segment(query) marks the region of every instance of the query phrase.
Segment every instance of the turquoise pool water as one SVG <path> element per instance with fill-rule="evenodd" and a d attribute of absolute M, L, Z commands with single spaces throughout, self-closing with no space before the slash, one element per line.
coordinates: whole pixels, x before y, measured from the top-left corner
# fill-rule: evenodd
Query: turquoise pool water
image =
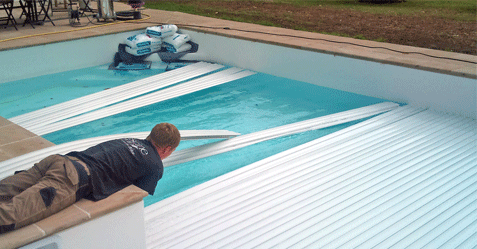
<path fill-rule="evenodd" d="M 148 131 L 157 123 L 168 122 L 175 124 L 179 129 L 186 130 L 209 129 L 224 129 L 245 134 L 360 107 L 385 101 L 384 100 L 331 89 L 261 73 L 252 76 L 148 106 L 45 135 L 44 137 L 56 144 L 92 137 L 120 133 Z M 150 70 L 128 72 L 107 70 L 108 65 L 88 68 L 0 84 L 0 116 L 8 118 L 71 99 L 150 76 L 164 71 L 167 65 Z M 315 139 L 353 124 L 351 123 L 320 130 L 306 132 L 257 144 L 219 155 L 165 168 L 164 177 L 159 182 L 154 196 L 145 197 L 145 204 L 149 205 L 194 186 L 221 175 L 272 155 Z M 211 142 L 211 140 L 183 141 L 177 150 Z"/>

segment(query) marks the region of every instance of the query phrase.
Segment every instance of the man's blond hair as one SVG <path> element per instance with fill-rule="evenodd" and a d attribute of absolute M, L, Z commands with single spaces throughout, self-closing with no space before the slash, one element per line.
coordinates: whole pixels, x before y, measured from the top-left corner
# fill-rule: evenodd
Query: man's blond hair
<path fill-rule="evenodd" d="M 155 126 L 151 131 L 151 132 L 146 139 L 147 140 L 155 144 L 156 146 L 160 147 L 164 147 L 171 146 L 174 150 L 179 144 L 181 139 L 179 130 L 173 124 L 167 123 L 160 123 Z"/>

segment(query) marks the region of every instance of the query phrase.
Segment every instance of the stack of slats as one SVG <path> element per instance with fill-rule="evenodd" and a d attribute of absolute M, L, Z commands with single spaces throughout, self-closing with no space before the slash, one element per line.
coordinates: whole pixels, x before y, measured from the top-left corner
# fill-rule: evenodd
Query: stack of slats
<path fill-rule="evenodd" d="M 477 137 L 475 120 L 442 114 L 405 106 L 241 168 L 147 207 L 145 217 L 148 248 L 423 248 L 475 248 L 477 244 Z"/>

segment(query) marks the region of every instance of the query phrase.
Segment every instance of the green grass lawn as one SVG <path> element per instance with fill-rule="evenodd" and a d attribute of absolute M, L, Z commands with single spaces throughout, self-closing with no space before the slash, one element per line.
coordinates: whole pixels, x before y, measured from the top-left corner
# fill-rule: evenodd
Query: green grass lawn
<path fill-rule="evenodd" d="M 390 3 L 372 3 L 373 0 L 223 0 L 147 0 L 145 7 L 147 8 L 181 12 L 227 20 L 313 32 L 332 35 L 384 42 L 456 52 L 471 54 L 476 54 L 475 46 L 477 39 L 477 0 L 408 0 L 401 2 L 394 0 Z M 430 36 L 434 40 L 429 40 Z M 384 26 L 380 26 L 382 22 Z"/>
<path fill-rule="evenodd" d="M 365 2 L 360 2 L 357 0 L 270 0 L 255 0 L 255 2 L 264 2 L 278 4 L 292 4 L 298 6 L 319 6 L 335 8 L 343 8 L 377 14 L 400 15 L 409 15 L 427 17 L 441 17 L 447 19 L 462 21 L 477 21 L 477 5 L 476 0 L 408 0 L 404 2 L 399 2 L 380 4 Z M 207 1 L 211 2 L 224 0 L 147 0 L 145 7 L 155 9 L 159 9 L 171 11 L 177 11 L 186 13 L 217 17 L 209 14 L 211 10 L 209 6 L 208 12 L 196 7 L 196 2 L 201 1 Z M 234 19 L 231 17 L 221 17 L 227 19 Z M 225 0 L 227 1 L 242 1 L 240 0 Z"/>
<path fill-rule="evenodd" d="M 333 0 L 302 1 L 298 0 L 280 0 L 279 2 L 296 4 L 301 5 L 319 5 L 337 8 L 344 8 L 378 14 L 406 15 L 431 16 L 436 16 L 463 21 L 473 21 L 477 20 L 476 16 L 477 8 L 477 2 L 474 0 L 408 0 L 404 2 L 398 2 L 387 4 L 379 4 L 367 2 L 361 2 L 354 0 L 343 0 L 339 1 Z"/>

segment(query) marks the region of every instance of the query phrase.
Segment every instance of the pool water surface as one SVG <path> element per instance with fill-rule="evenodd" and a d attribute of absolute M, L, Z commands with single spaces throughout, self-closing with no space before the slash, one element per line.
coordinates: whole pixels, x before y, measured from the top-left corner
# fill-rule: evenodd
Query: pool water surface
<path fill-rule="evenodd" d="M 223 129 L 246 134 L 322 116 L 382 102 L 386 100 L 345 92 L 261 73 L 221 85 L 101 119 L 42 136 L 48 140 L 57 144 L 93 137 L 121 133 L 148 131 L 157 123 L 168 122 L 175 124 L 180 130 Z M 9 118 L 41 108 L 151 76 L 165 71 L 166 64 L 153 70 L 131 71 L 120 71 L 108 70 L 108 65 L 95 67 L 87 68 L 0 84 L 0 116 Z M 165 168 L 163 179 L 159 181 L 155 195 L 146 197 L 145 202 L 146 206 L 231 171 L 354 124 L 355 122 L 319 130 L 306 132 L 264 142 L 218 155 Z M 182 141 L 178 150 L 212 142 L 211 140 Z"/>

